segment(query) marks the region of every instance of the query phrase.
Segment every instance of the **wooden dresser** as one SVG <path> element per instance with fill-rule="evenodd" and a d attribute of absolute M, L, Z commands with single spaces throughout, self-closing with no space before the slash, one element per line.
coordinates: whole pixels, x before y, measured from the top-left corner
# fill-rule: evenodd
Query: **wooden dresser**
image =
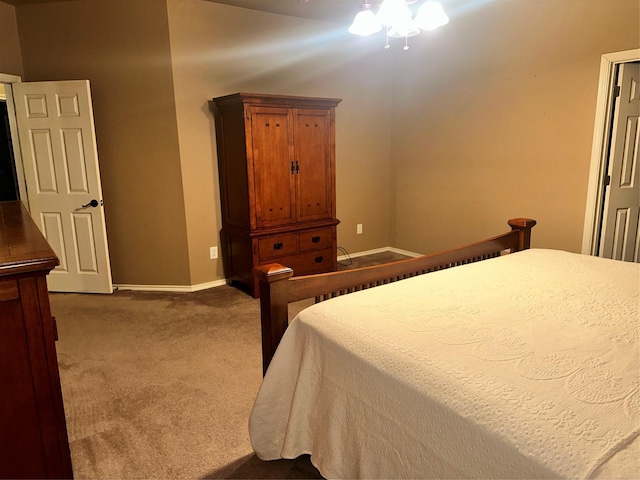
<path fill-rule="evenodd" d="M 51 315 L 45 275 L 58 264 L 58 259 L 20 201 L 0 202 L 0 478 L 72 478 L 72 469 L 55 346 L 57 335 L 55 321 Z"/>
<path fill-rule="evenodd" d="M 225 264 L 225 274 L 230 281 L 246 289 L 255 297 L 259 295 L 258 282 L 253 273 L 253 267 L 274 262 L 291 267 L 296 275 L 319 273 L 336 270 L 337 262 L 335 187 L 335 108 L 341 100 L 334 99 L 239 93 L 213 99 L 216 128 L 222 212 L 222 242 Z"/>

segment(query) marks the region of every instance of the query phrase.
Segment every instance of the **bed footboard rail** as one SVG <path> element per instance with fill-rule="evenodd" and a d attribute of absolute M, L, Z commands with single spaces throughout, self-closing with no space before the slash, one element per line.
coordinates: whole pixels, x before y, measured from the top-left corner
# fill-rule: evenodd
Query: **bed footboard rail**
<path fill-rule="evenodd" d="M 508 221 L 511 228 L 510 232 L 464 246 L 432 254 L 380 265 L 314 275 L 295 277 L 291 268 L 277 264 L 264 265 L 256 268 L 255 273 L 259 281 L 260 292 L 263 361 L 264 374 L 288 325 L 288 305 L 293 302 L 309 298 L 315 298 L 316 302 L 361 290 L 444 269 L 497 257 L 507 250 L 511 253 L 530 248 L 531 230 L 537 221 L 526 218 L 515 218 Z"/>

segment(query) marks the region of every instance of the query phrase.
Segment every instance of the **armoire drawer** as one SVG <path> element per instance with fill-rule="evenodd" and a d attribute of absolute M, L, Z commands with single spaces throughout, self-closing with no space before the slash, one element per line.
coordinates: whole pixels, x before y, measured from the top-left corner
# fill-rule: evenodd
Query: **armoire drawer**
<path fill-rule="evenodd" d="M 324 228 L 324 229 L 302 232 L 298 236 L 298 249 L 300 252 L 323 249 L 332 247 L 333 243 L 333 228 Z"/>
<path fill-rule="evenodd" d="M 278 258 L 277 262 L 293 269 L 294 275 L 302 275 L 329 272 L 333 270 L 333 262 L 332 258 L 333 252 L 332 247 L 327 249 L 305 252 Z M 269 261 L 261 261 L 261 264 L 271 263 Z"/>
<path fill-rule="evenodd" d="M 258 241 L 259 259 L 278 257 L 293 254 L 299 250 L 297 245 L 298 239 L 298 234 L 288 234 L 286 235 L 280 235 L 259 239 Z"/>

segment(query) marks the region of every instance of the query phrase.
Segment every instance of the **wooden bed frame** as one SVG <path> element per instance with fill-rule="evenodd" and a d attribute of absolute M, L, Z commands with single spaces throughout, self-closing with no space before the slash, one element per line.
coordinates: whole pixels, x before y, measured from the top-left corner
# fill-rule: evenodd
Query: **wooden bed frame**
<path fill-rule="evenodd" d="M 288 305 L 293 302 L 315 297 L 316 303 L 334 297 L 419 275 L 500 256 L 503 251 L 507 250 L 511 253 L 530 248 L 531 228 L 536 225 L 536 221 L 528 218 L 515 218 L 508 221 L 512 231 L 461 247 L 418 257 L 380 265 L 314 275 L 294 277 L 292 268 L 275 263 L 257 267 L 254 271 L 259 283 L 261 314 L 263 361 L 264 374 L 288 325 Z"/>

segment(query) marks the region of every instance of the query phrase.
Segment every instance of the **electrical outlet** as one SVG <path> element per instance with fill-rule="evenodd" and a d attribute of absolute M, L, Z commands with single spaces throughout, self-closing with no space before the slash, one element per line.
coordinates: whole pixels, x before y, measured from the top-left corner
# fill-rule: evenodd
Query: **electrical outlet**
<path fill-rule="evenodd" d="M 357 224 L 357 234 L 362 234 L 363 232 L 363 225 L 361 224 Z"/>
<path fill-rule="evenodd" d="M 211 247 L 210 248 L 210 259 L 217 259 L 218 257 L 218 248 L 217 246 L 213 246 Z"/>

